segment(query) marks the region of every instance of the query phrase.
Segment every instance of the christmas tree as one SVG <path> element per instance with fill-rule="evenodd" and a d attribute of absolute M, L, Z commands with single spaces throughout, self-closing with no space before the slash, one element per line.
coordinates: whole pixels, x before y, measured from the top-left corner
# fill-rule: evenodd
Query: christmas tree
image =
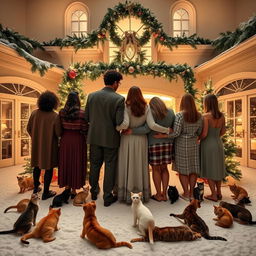
<path fill-rule="evenodd" d="M 240 169 L 237 167 L 241 164 L 236 160 L 234 158 L 236 155 L 237 149 L 238 149 L 236 144 L 232 141 L 232 127 L 228 126 L 226 128 L 226 132 L 222 137 L 223 144 L 224 148 L 225 163 L 226 171 L 226 176 L 230 176 L 235 179 L 239 181 L 242 177 L 242 174 Z M 204 83 L 204 89 L 196 100 L 197 103 L 199 107 L 200 112 L 202 113 L 203 111 L 203 101 L 204 97 L 208 94 L 213 94 L 213 90 L 212 81 L 210 78 L 208 81 Z"/>

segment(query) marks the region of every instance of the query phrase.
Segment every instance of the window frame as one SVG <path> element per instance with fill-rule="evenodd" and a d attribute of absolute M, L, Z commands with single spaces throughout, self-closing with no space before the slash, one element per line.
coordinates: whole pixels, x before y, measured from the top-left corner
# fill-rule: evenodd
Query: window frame
<path fill-rule="evenodd" d="M 184 9 L 188 14 L 189 15 L 188 30 L 189 35 L 187 36 L 190 36 L 196 33 L 196 11 L 194 6 L 189 1 L 183 0 L 179 0 L 172 5 L 170 11 L 170 33 L 174 38 L 173 20 L 174 22 L 174 13 L 180 9 Z"/>
<path fill-rule="evenodd" d="M 86 33 L 89 33 L 90 23 L 90 19 L 89 10 L 87 6 L 84 3 L 80 2 L 74 2 L 67 6 L 64 17 L 65 31 L 65 36 L 72 35 L 72 16 L 76 11 L 80 11 L 84 12 L 87 16 L 87 29 Z"/>

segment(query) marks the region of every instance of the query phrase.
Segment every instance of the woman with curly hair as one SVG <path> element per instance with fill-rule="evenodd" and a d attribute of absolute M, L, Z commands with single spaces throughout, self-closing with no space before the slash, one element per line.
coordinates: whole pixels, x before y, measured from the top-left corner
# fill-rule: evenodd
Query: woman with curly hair
<path fill-rule="evenodd" d="M 76 189 L 79 189 L 85 185 L 86 173 L 86 155 L 87 151 L 86 140 L 86 134 L 88 129 L 88 125 L 85 119 L 85 112 L 79 108 L 81 107 L 79 96 L 77 92 L 70 92 L 67 99 L 66 103 L 63 109 L 60 110 L 59 114 L 61 122 L 62 130 L 61 138 L 60 142 L 59 163 L 59 169 L 58 182 L 60 187 L 64 187 L 69 190 L 72 189 L 71 194 L 72 199 L 76 194 Z"/>
<path fill-rule="evenodd" d="M 54 93 L 49 91 L 46 91 L 40 95 L 37 102 L 38 108 L 32 112 L 28 122 L 27 129 L 28 132 L 31 137 L 32 150 L 31 153 L 31 166 L 34 167 L 33 173 L 34 185 L 34 193 L 38 192 L 40 183 L 39 178 L 40 180 L 41 169 L 45 169 L 44 180 L 44 189 L 42 197 L 42 200 L 45 200 L 56 195 L 56 192 L 49 190 L 49 189 L 53 174 L 53 168 L 58 166 L 58 137 L 60 136 L 61 132 L 60 120 L 58 114 L 54 110 L 58 108 L 59 101 L 57 97 Z"/>
<path fill-rule="evenodd" d="M 122 134 L 121 139 L 118 158 L 118 170 L 117 174 L 118 200 L 123 201 L 127 203 L 131 203 L 131 192 L 143 192 L 143 197 L 145 202 L 149 201 L 150 197 L 150 188 L 148 164 L 148 142 L 146 133 L 136 134 L 137 135 L 131 134 Z M 134 86 L 129 89 L 126 101 L 126 107 L 124 120 L 122 124 L 116 128 L 118 130 L 131 128 L 130 129 L 141 126 L 145 123 L 148 111 L 148 107 L 146 102 L 139 87 Z"/>

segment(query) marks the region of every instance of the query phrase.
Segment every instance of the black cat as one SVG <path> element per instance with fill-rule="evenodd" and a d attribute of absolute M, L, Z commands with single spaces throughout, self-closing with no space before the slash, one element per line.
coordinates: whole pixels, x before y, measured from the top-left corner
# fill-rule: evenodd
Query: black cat
<path fill-rule="evenodd" d="M 71 190 L 69 189 L 65 189 L 61 194 L 57 195 L 53 198 L 52 205 L 50 207 L 52 208 L 57 207 L 61 207 L 63 203 L 69 204 L 68 203 L 69 198 L 71 195 Z"/>
<path fill-rule="evenodd" d="M 168 195 L 169 199 L 170 199 L 170 203 L 172 204 L 178 200 L 179 196 L 178 190 L 177 190 L 176 186 L 169 186 L 168 189 L 168 193 L 167 191 Z"/>
<path fill-rule="evenodd" d="M 32 226 L 32 222 L 34 226 L 36 223 L 36 218 L 38 210 L 38 201 L 39 199 L 37 194 L 35 193 L 36 194 L 32 194 L 30 201 L 26 209 L 19 217 L 16 222 L 15 222 L 12 230 L 5 231 L 1 231 L 0 234 L 8 234 L 13 233 L 24 234 L 28 233 Z"/>
<path fill-rule="evenodd" d="M 197 182 L 197 187 L 194 188 L 193 193 L 194 199 L 196 199 L 200 201 L 201 203 L 204 199 L 203 200 L 204 190 L 204 182 Z"/>

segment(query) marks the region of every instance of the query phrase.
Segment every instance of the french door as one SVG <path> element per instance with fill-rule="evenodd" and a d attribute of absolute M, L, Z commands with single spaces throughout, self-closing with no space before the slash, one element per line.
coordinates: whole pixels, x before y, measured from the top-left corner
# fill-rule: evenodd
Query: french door
<path fill-rule="evenodd" d="M 248 166 L 256 168 L 256 95 L 252 96 L 249 96 L 248 99 L 248 142 Z"/>
<path fill-rule="evenodd" d="M 239 94 L 242 96 L 232 97 L 228 96 L 220 97 L 220 100 L 224 106 L 224 110 L 226 114 L 226 118 L 227 124 L 231 126 L 232 132 L 232 139 L 238 147 L 237 155 L 236 153 L 237 160 L 239 160 L 241 165 L 247 166 L 252 168 L 256 168 L 256 90 L 255 93 L 248 95 L 248 92 L 243 92 Z"/>
<path fill-rule="evenodd" d="M 0 121 L 1 125 L 0 130 L 1 137 L 0 138 L 0 167 L 10 166 L 13 165 L 23 163 L 26 158 L 30 157 L 31 152 L 31 148 L 30 137 L 26 130 L 27 124 L 31 113 L 36 107 L 36 99 L 32 98 L 25 97 L 12 95 L 8 95 L 8 98 L 5 94 L 0 94 Z"/>
<path fill-rule="evenodd" d="M 239 160 L 241 165 L 247 165 L 246 161 L 247 151 L 247 141 L 246 134 L 247 136 L 246 122 L 247 124 L 246 115 L 246 102 L 245 97 L 238 97 L 240 98 L 236 98 L 228 99 L 226 102 L 226 118 L 227 124 L 231 127 L 232 133 L 231 137 L 233 141 L 234 141 L 238 148 L 238 150 L 236 156 L 238 160 Z"/>

